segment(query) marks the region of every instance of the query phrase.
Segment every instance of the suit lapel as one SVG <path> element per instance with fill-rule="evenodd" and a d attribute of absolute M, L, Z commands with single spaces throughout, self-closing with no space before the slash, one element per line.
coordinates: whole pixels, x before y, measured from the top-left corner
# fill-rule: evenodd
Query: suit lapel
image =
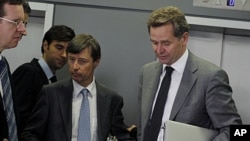
<path fill-rule="evenodd" d="M 105 125 L 107 119 L 109 119 L 108 114 L 106 111 L 107 111 L 108 108 L 109 110 L 109 106 L 108 102 L 109 103 L 107 98 L 107 94 L 103 92 L 102 87 L 98 82 L 96 82 L 97 98 L 97 114 L 98 130 L 98 136 L 99 140 L 102 140 L 104 138 L 103 131 L 104 130 L 106 130 Z"/>
<path fill-rule="evenodd" d="M 42 68 L 38 62 L 38 59 L 34 58 L 35 59 L 32 59 L 31 63 L 35 69 L 36 69 L 39 74 L 39 76 L 43 76 L 41 77 L 42 79 L 43 84 L 49 84 L 49 80 L 48 80 L 46 75 Z"/>
<path fill-rule="evenodd" d="M 60 113 L 62 117 L 62 121 L 63 120 L 66 132 L 66 134 L 68 141 L 72 140 L 71 139 L 72 129 L 72 104 L 73 86 L 71 78 L 64 81 L 64 82 L 61 86 L 57 91 L 58 98 L 60 106 Z"/>
<path fill-rule="evenodd" d="M 1 140 L 6 137 L 8 137 L 8 127 L 6 118 L 4 109 L 3 100 L 1 95 L 1 91 L 0 94 L 0 116 L 1 114 L 0 119 L 0 127 L 1 125 L 0 132 L 0 140 Z"/>
<path fill-rule="evenodd" d="M 171 114 L 169 119 L 173 121 L 176 115 L 180 109 L 185 100 L 193 86 L 197 78 L 195 74 L 194 76 L 194 72 L 197 71 L 196 59 L 195 58 L 191 52 L 189 52 L 189 56 L 186 65 L 183 75 L 183 77 L 180 84 L 175 100 L 172 109 Z"/>
<path fill-rule="evenodd" d="M 147 104 L 143 104 L 148 106 L 146 107 L 145 111 L 146 113 L 144 114 L 148 116 L 146 120 L 147 121 L 150 117 L 152 109 L 154 98 L 158 87 L 159 79 L 160 81 L 160 76 L 162 69 L 162 64 L 161 64 L 157 61 L 158 62 L 154 62 L 156 63 L 152 69 L 148 70 L 149 72 L 144 73 L 147 74 L 151 74 L 145 77 L 148 79 L 144 80 L 143 79 L 144 83 L 149 83 L 144 85 L 147 86 L 148 86 L 144 91 L 143 93 L 146 92 L 146 95 L 143 96 L 145 96 L 142 101 L 142 102 L 149 103 Z"/>

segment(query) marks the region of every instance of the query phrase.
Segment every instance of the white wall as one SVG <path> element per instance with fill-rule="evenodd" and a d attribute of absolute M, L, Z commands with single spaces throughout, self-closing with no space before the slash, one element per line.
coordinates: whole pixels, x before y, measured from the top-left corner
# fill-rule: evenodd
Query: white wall
<path fill-rule="evenodd" d="M 250 77 L 249 73 L 250 71 L 250 67 L 249 63 L 250 59 L 250 37 L 240 36 L 229 35 L 225 35 L 224 40 L 222 59 L 222 68 L 223 68 L 228 72 L 231 84 L 234 92 L 233 96 L 236 102 L 237 107 L 239 112 L 242 117 L 244 125 L 245 124 L 250 124 L 250 82 L 249 84 Z"/>
<path fill-rule="evenodd" d="M 202 58 L 210 61 L 211 62 L 212 62 L 218 66 L 220 66 L 221 62 L 221 54 L 222 50 L 223 34 L 221 33 L 216 33 L 200 31 L 190 31 L 190 35 L 188 43 L 188 47 L 193 53 Z"/>

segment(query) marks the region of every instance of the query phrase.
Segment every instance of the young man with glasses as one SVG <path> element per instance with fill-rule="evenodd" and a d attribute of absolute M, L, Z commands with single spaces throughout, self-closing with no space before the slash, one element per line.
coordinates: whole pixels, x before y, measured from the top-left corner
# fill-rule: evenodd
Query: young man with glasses
<path fill-rule="evenodd" d="M 18 141 L 17 133 L 18 117 L 18 113 L 15 106 L 15 97 L 13 97 L 13 91 L 10 83 L 11 81 L 11 77 L 7 60 L 2 56 L 3 50 L 13 48 L 17 46 L 22 36 L 26 31 L 24 20 L 23 0 L 1 0 L 0 3 L 0 59 L 0 113 L 0 141 Z"/>

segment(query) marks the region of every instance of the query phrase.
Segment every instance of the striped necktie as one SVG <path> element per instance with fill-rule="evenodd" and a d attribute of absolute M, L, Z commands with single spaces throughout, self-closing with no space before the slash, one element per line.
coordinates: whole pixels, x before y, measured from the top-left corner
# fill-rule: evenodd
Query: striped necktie
<path fill-rule="evenodd" d="M 83 89 L 80 93 L 83 95 L 82 104 L 81 104 L 79 120 L 78 127 L 78 134 L 77 141 L 91 141 L 90 138 L 91 140 L 90 127 L 90 113 L 88 97 L 88 91 L 87 89 Z"/>
<path fill-rule="evenodd" d="M 3 100 L 5 108 L 6 117 L 8 125 L 9 141 L 18 141 L 17 136 L 17 132 L 15 116 L 13 105 L 13 101 L 12 94 L 9 77 L 8 74 L 7 63 L 5 59 L 3 57 L 2 60 L 0 62 L 0 77 L 2 85 L 3 93 Z"/>

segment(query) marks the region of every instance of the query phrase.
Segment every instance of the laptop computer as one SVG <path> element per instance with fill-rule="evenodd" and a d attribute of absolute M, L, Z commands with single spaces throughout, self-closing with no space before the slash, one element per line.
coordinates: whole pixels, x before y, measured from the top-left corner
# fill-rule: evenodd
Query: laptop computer
<path fill-rule="evenodd" d="M 213 138 L 217 135 L 218 135 L 218 131 L 212 130 L 206 128 L 202 128 L 200 127 L 187 124 L 179 122 L 169 120 L 165 122 L 164 140 L 165 141 L 212 141 Z"/>

